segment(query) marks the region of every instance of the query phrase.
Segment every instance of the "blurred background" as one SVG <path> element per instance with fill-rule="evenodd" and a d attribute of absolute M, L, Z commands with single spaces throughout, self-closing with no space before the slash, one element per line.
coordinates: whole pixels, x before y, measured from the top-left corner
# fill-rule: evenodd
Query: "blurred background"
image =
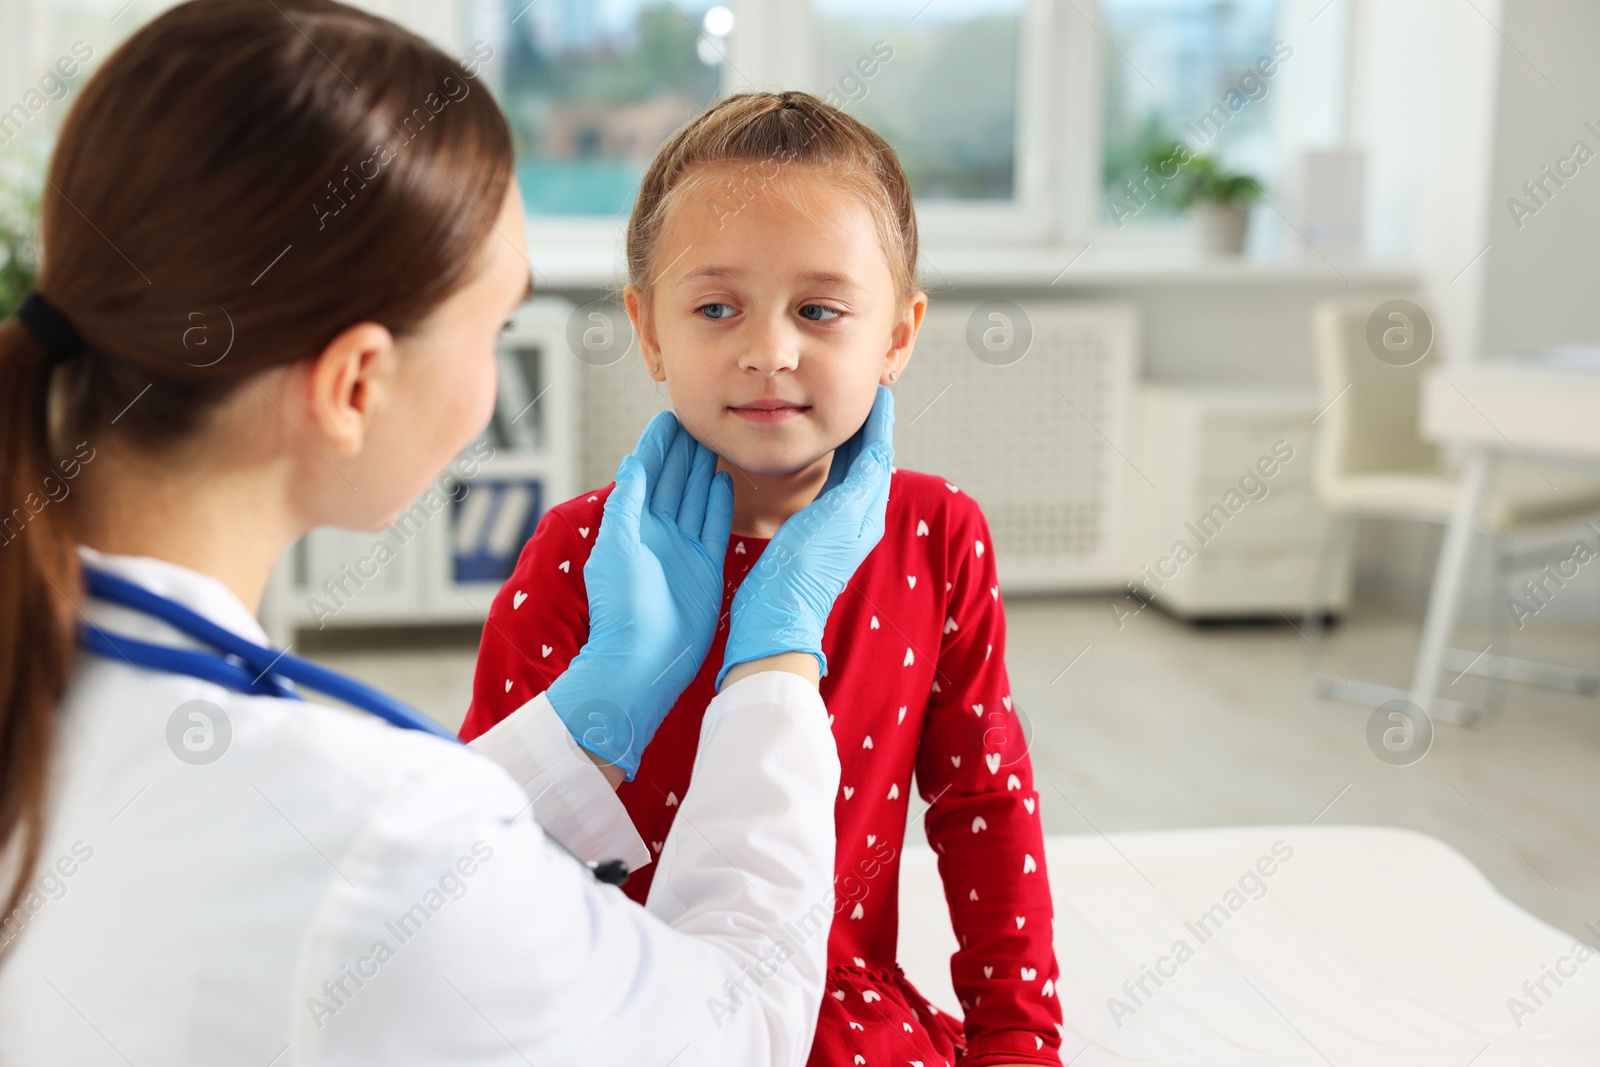
<path fill-rule="evenodd" d="M 448 508 L 410 513 L 384 535 L 316 532 L 284 561 L 264 613 L 275 638 L 460 722 L 485 609 L 544 509 L 603 483 L 664 395 L 647 379 L 613 295 L 622 280 L 621 233 L 641 174 L 663 138 L 719 96 L 747 87 L 808 89 L 869 123 L 897 147 L 916 193 L 930 318 L 899 391 L 899 463 L 942 474 L 977 498 L 991 520 L 1010 623 L 1009 668 L 1031 743 L 1047 832 L 1084 833 L 1247 824 L 1379 824 L 1420 829 L 1457 847 L 1510 899 L 1570 934 L 1600 916 L 1600 565 L 1600 408 L 1600 302 L 1591 295 L 1600 225 L 1600 5 L 1573 0 L 608 0 L 388 0 L 367 6 L 482 64 L 476 85 L 497 95 L 515 128 L 538 295 L 507 336 L 495 423 L 452 472 Z M 0 0 L 0 313 L 8 312 L 31 280 L 33 210 L 53 135 L 85 80 L 124 37 L 167 6 L 157 0 Z"/>

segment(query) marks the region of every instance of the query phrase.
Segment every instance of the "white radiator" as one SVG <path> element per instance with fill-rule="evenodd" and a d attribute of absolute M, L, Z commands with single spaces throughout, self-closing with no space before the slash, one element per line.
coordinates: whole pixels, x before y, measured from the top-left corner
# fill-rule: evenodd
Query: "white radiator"
<path fill-rule="evenodd" d="M 1133 305 L 1047 300 L 1023 305 L 1025 322 L 1000 323 L 983 314 L 977 322 L 978 346 L 984 329 L 1013 329 L 1013 343 L 1028 324 L 1033 334 L 1025 355 L 1011 363 L 1004 352 L 980 360 L 967 338 L 980 302 L 933 300 L 919 336 L 915 356 L 896 388 L 896 465 L 942 475 L 979 501 L 991 525 L 1001 581 L 1007 591 L 1118 589 L 1123 583 L 1124 484 L 1138 475 L 1128 461 L 1127 414 L 1137 370 L 1138 320 Z M 665 388 L 649 380 L 636 346 L 609 366 L 579 364 L 581 485 L 607 484 L 649 417 L 668 406 Z"/>

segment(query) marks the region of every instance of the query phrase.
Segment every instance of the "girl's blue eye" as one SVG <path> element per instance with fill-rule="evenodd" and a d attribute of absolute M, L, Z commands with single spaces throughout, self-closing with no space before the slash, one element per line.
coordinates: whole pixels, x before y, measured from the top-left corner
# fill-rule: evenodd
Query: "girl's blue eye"
<path fill-rule="evenodd" d="M 800 307 L 800 314 L 811 321 L 822 322 L 830 322 L 843 315 L 843 311 L 822 305 L 810 304 Z"/>
<path fill-rule="evenodd" d="M 728 317 L 734 312 L 731 305 L 724 303 L 709 303 L 696 308 L 696 311 L 701 313 L 707 318 L 713 321 L 719 321 Z"/>

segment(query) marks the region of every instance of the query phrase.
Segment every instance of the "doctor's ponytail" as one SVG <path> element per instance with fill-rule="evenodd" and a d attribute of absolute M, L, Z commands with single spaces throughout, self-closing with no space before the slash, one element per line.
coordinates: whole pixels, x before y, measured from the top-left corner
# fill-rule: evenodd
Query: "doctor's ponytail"
<path fill-rule="evenodd" d="M 82 595 L 75 544 L 76 475 L 109 443 L 158 461 L 184 447 L 218 402 L 271 367 L 311 358 L 351 324 L 375 321 L 404 338 L 472 277 L 512 178 L 513 153 L 508 123 L 477 76 L 494 51 L 481 43 L 461 62 L 390 22 L 330 0 L 193 0 L 159 15 L 111 54 L 83 86 L 61 130 L 41 199 L 39 295 L 28 318 L 0 322 L 0 957 L 23 932 L 40 893 L 31 890 L 44 837 L 58 707 L 71 676 Z"/>

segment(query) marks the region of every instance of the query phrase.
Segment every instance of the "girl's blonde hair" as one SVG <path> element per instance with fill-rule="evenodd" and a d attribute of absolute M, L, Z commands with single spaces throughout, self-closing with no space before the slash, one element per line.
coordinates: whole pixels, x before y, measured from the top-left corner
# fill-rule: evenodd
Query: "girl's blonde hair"
<path fill-rule="evenodd" d="M 806 92 L 742 92 L 719 101 L 668 139 L 656 153 L 642 181 L 626 233 L 629 277 L 648 303 L 660 257 L 662 237 L 671 214 L 686 201 L 701 199 L 722 223 L 766 191 L 793 164 L 821 171 L 863 200 L 872 211 L 889 268 L 901 300 L 916 293 L 918 238 L 911 190 L 894 150 L 882 137 L 855 118 Z"/>

